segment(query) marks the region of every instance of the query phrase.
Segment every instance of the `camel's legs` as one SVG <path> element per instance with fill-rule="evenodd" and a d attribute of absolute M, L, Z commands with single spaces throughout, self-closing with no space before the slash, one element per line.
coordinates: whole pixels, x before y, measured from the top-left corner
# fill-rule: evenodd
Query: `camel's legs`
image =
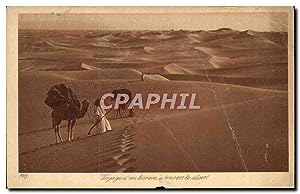
<path fill-rule="evenodd" d="M 125 116 L 126 112 L 126 107 L 124 107 L 123 112 L 123 117 L 126 117 L 126 114 Z"/>
<path fill-rule="evenodd" d="M 125 116 L 125 107 L 123 107 L 121 111 L 121 117 L 124 118 Z"/>
<path fill-rule="evenodd" d="M 69 120 L 68 121 L 68 126 L 67 130 L 68 134 L 68 141 L 71 141 L 71 122 L 73 121 Z"/>
<path fill-rule="evenodd" d="M 60 142 L 64 142 L 63 141 L 60 134 L 60 125 L 57 125 L 57 132 Z"/>
<path fill-rule="evenodd" d="M 122 119 L 123 117 L 123 108 L 120 109 L 120 115 Z"/>
<path fill-rule="evenodd" d="M 53 127 L 56 139 L 56 143 L 59 143 L 57 132 L 57 126 L 55 125 L 53 125 Z"/>
<path fill-rule="evenodd" d="M 76 122 L 76 120 L 75 118 L 72 122 L 71 120 L 71 131 L 70 129 L 71 133 L 70 131 L 70 137 L 72 141 L 73 139 L 73 133 Z"/>
<path fill-rule="evenodd" d="M 122 119 L 122 107 L 120 107 L 119 111 L 119 115 Z"/>
<path fill-rule="evenodd" d="M 58 143 L 62 142 L 62 139 L 60 135 L 59 129 L 59 125 L 54 125 L 54 128 L 53 126 L 56 138 L 56 143 Z"/>
<path fill-rule="evenodd" d="M 116 117 L 118 117 L 118 116 L 120 112 L 120 108 L 117 109 Z"/>
<path fill-rule="evenodd" d="M 122 119 L 124 116 L 124 107 L 121 107 L 120 110 L 120 115 Z"/>

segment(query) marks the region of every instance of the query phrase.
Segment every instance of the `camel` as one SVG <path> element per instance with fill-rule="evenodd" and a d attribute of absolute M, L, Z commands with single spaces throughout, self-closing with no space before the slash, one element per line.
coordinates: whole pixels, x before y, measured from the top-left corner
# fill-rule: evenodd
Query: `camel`
<path fill-rule="evenodd" d="M 68 122 L 68 128 L 67 126 L 68 132 L 68 141 L 74 140 L 73 139 L 73 133 L 74 127 L 76 123 L 77 119 L 83 118 L 85 115 L 88 109 L 89 105 L 89 101 L 87 100 L 83 100 L 81 103 L 81 109 L 79 110 L 73 108 L 75 107 L 68 106 L 70 107 L 65 110 L 59 109 L 53 109 L 52 114 L 51 112 L 52 122 L 52 126 L 54 130 L 56 138 L 56 143 L 60 143 L 63 142 L 63 141 L 60 134 L 60 125 L 63 120 L 67 120 Z"/>

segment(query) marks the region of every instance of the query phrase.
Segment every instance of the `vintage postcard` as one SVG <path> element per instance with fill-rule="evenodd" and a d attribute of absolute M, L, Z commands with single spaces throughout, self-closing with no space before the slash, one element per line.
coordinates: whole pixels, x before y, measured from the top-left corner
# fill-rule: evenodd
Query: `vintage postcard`
<path fill-rule="evenodd" d="M 294 7 L 7 7 L 7 188 L 154 188 L 158 187 L 171 188 L 294 188 L 294 12 Z"/>

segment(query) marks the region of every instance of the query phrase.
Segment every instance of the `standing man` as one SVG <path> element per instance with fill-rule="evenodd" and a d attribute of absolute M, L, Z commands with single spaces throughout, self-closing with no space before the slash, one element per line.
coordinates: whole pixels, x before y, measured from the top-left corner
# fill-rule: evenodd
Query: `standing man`
<path fill-rule="evenodd" d="M 110 124 L 107 118 L 106 119 L 106 114 L 105 110 L 101 107 L 100 102 L 100 98 L 97 98 L 94 104 L 95 106 L 95 110 L 96 122 L 98 122 L 97 127 L 99 129 L 100 133 L 104 133 L 108 131 L 111 131 L 112 129 Z"/>

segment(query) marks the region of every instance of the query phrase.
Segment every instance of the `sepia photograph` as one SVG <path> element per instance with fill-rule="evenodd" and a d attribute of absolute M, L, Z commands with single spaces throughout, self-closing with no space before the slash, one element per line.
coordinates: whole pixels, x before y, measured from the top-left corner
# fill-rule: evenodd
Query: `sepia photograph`
<path fill-rule="evenodd" d="M 154 188 L 161 185 L 167 188 L 234 187 L 294 187 L 294 181 L 294 7 L 288 7 L 144 7 L 90 7 L 8 7 L 8 56 L 11 63 L 7 63 L 8 75 L 8 113 L 15 114 L 15 118 L 8 117 L 8 170 L 8 180 L 12 187 L 68 187 L 75 184 L 79 187 L 118 188 Z M 92 182 L 78 177 L 91 176 Z M 50 181 L 40 181 L 46 174 Z M 58 177 L 69 176 L 68 181 Z"/>

